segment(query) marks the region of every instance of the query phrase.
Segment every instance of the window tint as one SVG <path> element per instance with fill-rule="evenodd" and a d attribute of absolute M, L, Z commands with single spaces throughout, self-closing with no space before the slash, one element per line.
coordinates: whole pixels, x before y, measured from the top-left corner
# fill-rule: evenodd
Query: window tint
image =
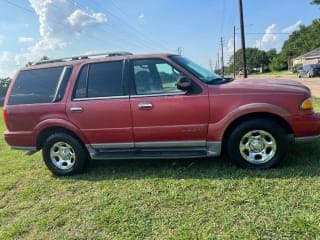
<path fill-rule="evenodd" d="M 122 70 L 123 64 L 121 60 L 116 62 L 108 62 L 98 63 L 87 65 L 83 67 L 78 78 L 74 95 L 75 98 L 93 98 L 102 97 L 119 96 L 123 95 L 122 80 Z"/>
<path fill-rule="evenodd" d="M 87 96 L 87 87 L 86 89 L 87 84 L 87 80 L 89 65 L 85 65 L 81 70 L 77 80 L 76 86 L 74 94 L 74 98 L 86 98 Z"/>
<path fill-rule="evenodd" d="M 48 103 L 61 100 L 65 91 L 66 83 L 70 77 L 71 71 L 63 71 L 64 67 L 55 67 L 53 68 L 37 69 L 21 71 L 18 76 L 13 86 L 9 100 L 8 105 L 24 104 L 43 103 Z M 58 85 L 62 88 L 57 90 Z"/>
<path fill-rule="evenodd" d="M 122 90 L 122 62 L 108 62 L 104 63 L 99 63 L 90 65 L 89 75 L 88 82 L 88 97 L 100 97 L 117 96 L 122 95 L 123 91 Z"/>
<path fill-rule="evenodd" d="M 162 60 L 154 59 L 150 59 L 148 60 L 138 60 L 134 61 L 134 74 L 137 94 L 155 94 L 181 92 L 183 91 L 178 90 L 176 86 L 177 78 L 182 74 L 170 65 Z"/>

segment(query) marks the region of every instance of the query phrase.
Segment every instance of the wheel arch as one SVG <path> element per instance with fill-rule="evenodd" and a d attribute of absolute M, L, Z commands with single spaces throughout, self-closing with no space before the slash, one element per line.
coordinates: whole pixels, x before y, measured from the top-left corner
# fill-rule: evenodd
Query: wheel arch
<path fill-rule="evenodd" d="M 85 149 L 85 144 L 83 140 L 74 132 L 71 130 L 61 126 L 50 126 L 52 127 L 48 127 L 40 131 L 38 135 L 37 134 L 36 146 L 37 150 L 43 149 L 42 148 L 44 143 L 47 138 L 51 135 L 55 133 L 64 133 L 70 135 L 78 140 L 83 146 Z"/>
<path fill-rule="evenodd" d="M 265 112 L 255 112 L 253 113 L 249 113 L 241 116 L 233 120 L 229 125 L 224 132 L 222 140 L 222 146 L 225 146 L 225 143 L 231 133 L 237 126 L 243 122 L 254 119 L 267 119 L 277 123 L 283 128 L 288 135 L 293 134 L 293 130 L 289 123 L 283 118 L 280 116 L 273 113 Z"/>

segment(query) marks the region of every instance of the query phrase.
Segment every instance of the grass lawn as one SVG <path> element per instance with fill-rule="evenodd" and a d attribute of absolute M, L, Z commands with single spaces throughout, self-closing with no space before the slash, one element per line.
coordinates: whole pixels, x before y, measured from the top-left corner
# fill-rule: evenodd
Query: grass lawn
<path fill-rule="evenodd" d="M 276 77 L 291 76 L 296 76 L 296 73 L 292 73 L 292 72 L 285 70 L 287 71 L 278 71 L 270 72 L 259 74 L 256 75 L 259 76 L 265 76 Z M 254 77 L 254 74 L 253 75 Z"/>
<path fill-rule="evenodd" d="M 256 171 L 240 169 L 222 159 L 182 160 L 176 161 L 164 160 L 116 161 L 94 162 L 90 164 L 88 173 L 73 177 L 54 177 L 46 168 L 39 153 L 29 157 L 18 151 L 10 151 L 1 136 L 0 147 L 0 239 L 179 239 L 320 239 L 320 143 L 291 146 L 289 156 L 279 168 L 265 171 Z M 0 122 L 0 130 L 4 132 L 4 124 Z M 317 100 L 318 111 L 320 109 L 320 101 Z"/>

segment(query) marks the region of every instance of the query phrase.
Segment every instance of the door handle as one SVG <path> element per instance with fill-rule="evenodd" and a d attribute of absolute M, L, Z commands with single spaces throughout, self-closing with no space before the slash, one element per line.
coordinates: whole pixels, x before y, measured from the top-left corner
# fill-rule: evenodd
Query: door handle
<path fill-rule="evenodd" d="M 70 108 L 71 112 L 83 112 L 83 111 L 82 107 L 72 107 Z"/>
<path fill-rule="evenodd" d="M 153 108 L 153 105 L 150 103 L 141 103 L 138 105 L 139 109 L 144 110 L 149 110 Z"/>

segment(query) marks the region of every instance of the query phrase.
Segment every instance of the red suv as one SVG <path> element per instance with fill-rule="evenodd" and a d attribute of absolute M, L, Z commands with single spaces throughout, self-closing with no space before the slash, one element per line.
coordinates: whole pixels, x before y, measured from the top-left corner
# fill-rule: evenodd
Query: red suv
<path fill-rule="evenodd" d="M 10 85 L 5 101 L 4 110 L 4 118 L 8 129 L 5 133 L 6 142 L 14 149 L 27 150 L 32 153 L 42 149 L 44 162 L 53 173 L 59 175 L 70 175 L 83 171 L 89 159 L 130 159 L 215 157 L 224 152 L 227 157 L 242 167 L 264 169 L 276 165 L 286 156 L 289 136 L 293 136 L 296 142 L 305 142 L 317 140 L 320 133 L 320 117 L 313 112 L 313 105 L 309 89 L 300 83 L 291 81 L 256 79 L 231 80 L 222 78 L 187 59 L 181 56 L 169 54 L 135 55 L 128 53 L 113 53 L 96 56 L 82 56 L 41 62 L 32 66 L 20 70 Z"/>

